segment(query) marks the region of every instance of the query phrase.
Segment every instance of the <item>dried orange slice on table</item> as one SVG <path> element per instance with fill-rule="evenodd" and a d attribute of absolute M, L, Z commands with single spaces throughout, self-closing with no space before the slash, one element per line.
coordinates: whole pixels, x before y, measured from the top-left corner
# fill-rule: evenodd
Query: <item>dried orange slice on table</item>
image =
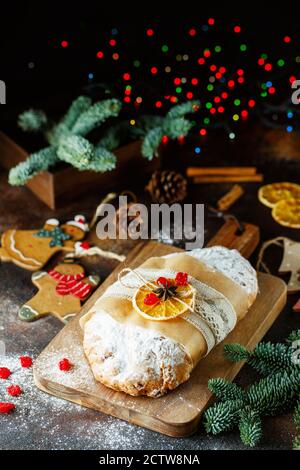
<path fill-rule="evenodd" d="M 300 198 L 294 198 L 292 199 L 282 200 L 277 203 L 273 208 L 272 213 L 272 217 L 280 224 L 292 228 L 300 228 Z"/>
<path fill-rule="evenodd" d="M 140 315 L 149 320 L 156 321 L 164 321 L 173 319 L 189 311 L 189 307 L 193 309 L 195 296 L 195 289 L 187 281 L 187 277 L 186 273 L 177 273 L 176 278 L 175 279 L 160 277 L 155 281 L 142 285 L 136 292 L 133 298 L 133 305 L 135 309 Z"/>
<path fill-rule="evenodd" d="M 258 197 L 261 203 L 262 203 L 268 207 L 272 208 L 280 201 L 289 199 L 294 198 L 300 198 L 300 185 L 295 183 L 285 182 L 277 182 L 279 183 L 274 183 L 262 186 L 258 192 Z"/>

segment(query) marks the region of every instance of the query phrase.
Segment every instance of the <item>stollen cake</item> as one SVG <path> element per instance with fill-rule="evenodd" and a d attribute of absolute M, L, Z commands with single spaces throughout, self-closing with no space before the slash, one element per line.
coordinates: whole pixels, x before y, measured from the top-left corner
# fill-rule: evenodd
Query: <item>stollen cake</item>
<path fill-rule="evenodd" d="M 247 260 L 242 257 L 238 251 L 217 246 L 183 253 L 176 253 L 161 257 L 154 257 L 147 260 L 138 268 L 110 286 L 81 320 L 84 351 L 96 380 L 113 389 L 132 395 L 145 395 L 158 398 L 188 380 L 193 369 L 201 359 L 230 333 L 238 321 L 244 317 L 255 299 L 258 291 L 256 272 Z M 134 294 L 141 284 L 141 278 L 151 282 L 161 276 L 171 278 L 178 272 L 188 273 L 190 286 L 195 292 L 195 303 L 192 312 L 188 310 L 185 314 L 166 321 L 151 321 L 139 315 L 133 305 Z"/>

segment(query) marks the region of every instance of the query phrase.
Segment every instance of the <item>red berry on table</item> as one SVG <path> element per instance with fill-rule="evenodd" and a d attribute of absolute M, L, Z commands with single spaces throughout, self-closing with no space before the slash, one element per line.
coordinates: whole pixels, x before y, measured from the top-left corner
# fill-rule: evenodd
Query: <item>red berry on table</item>
<path fill-rule="evenodd" d="M 155 293 L 148 293 L 144 300 L 144 304 L 150 306 L 156 304 L 159 300 L 159 299 Z"/>
<path fill-rule="evenodd" d="M 0 379 L 4 379 L 4 380 L 8 379 L 11 374 L 11 373 L 10 369 L 9 369 L 5 367 L 0 367 Z"/>
<path fill-rule="evenodd" d="M 27 356 L 21 356 L 19 359 L 22 367 L 24 368 L 28 368 L 32 366 L 33 362 L 31 357 Z"/>
<path fill-rule="evenodd" d="M 62 359 L 59 363 L 59 369 L 62 371 L 66 372 L 70 370 L 72 366 L 71 362 L 66 358 Z"/>
<path fill-rule="evenodd" d="M 15 405 L 11 403 L 0 402 L 0 414 L 1 412 L 3 414 L 8 413 L 14 409 L 15 409 Z"/>
<path fill-rule="evenodd" d="M 14 397 L 19 396 L 22 392 L 22 390 L 19 385 L 10 385 L 7 389 L 8 394 Z"/>
<path fill-rule="evenodd" d="M 187 273 L 179 272 L 176 275 L 175 281 L 176 285 L 181 286 L 186 286 L 188 283 L 188 275 Z"/>
<path fill-rule="evenodd" d="M 166 286 L 168 285 L 168 279 L 164 277 L 159 277 L 156 282 L 161 285 Z"/>

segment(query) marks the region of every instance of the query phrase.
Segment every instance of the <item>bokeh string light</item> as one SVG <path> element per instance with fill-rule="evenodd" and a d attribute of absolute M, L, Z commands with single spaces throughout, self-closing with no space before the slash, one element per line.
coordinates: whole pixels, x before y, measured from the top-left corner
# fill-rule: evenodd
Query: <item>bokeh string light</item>
<path fill-rule="evenodd" d="M 262 43 L 258 46 L 249 39 L 246 28 L 238 22 L 225 24 L 218 18 L 210 17 L 181 31 L 180 46 L 174 42 L 172 37 L 168 37 L 166 32 L 150 25 L 143 30 L 140 39 L 136 38 L 128 54 L 126 34 L 114 27 L 100 41 L 94 55 L 93 73 L 88 73 L 88 80 L 96 82 L 106 69 L 115 67 L 114 81 L 123 101 L 123 109 L 135 123 L 139 113 L 166 113 L 172 105 L 189 100 L 200 100 L 199 111 L 194 115 L 195 125 L 192 131 L 201 139 L 210 135 L 210 130 L 216 127 L 223 128 L 228 139 L 234 140 L 242 128 L 252 116 L 261 117 L 264 123 L 274 127 L 282 126 L 289 134 L 299 128 L 300 109 L 290 110 L 291 85 L 300 75 L 298 71 L 300 60 L 300 54 L 295 55 L 292 48 L 297 39 L 286 31 L 274 38 L 271 51 Z M 69 42 L 64 37 L 59 43 L 68 55 Z M 146 60 L 142 52 L 145 48 L 148 55 Z M 200 146 L 196 146 L 194 151 L 200 154 Z M 166 143 L 168 139 L 164 137 L 162 142 Z"/>

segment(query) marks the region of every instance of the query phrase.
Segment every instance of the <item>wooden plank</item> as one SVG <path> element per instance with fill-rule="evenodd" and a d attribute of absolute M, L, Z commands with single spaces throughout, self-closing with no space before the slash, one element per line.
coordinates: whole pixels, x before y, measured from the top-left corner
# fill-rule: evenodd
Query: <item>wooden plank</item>
<path fill-rule="evenodd" d="M 63 329 L 50 343 L 35 362 L 34 375 L 36 385 L 46 392 L 103 412 L 150 429 L 172 436 L 185 436 L 195 432 L 203 412 L 210 403 L 213 397 L 207 386 L 208 379 L 212 377 L 222 377 L 232 380 L 243 365 L 242 363 L 233 364 L 223 358 L 223 347 L 224 343 L 239 342 L 249 348 L 253 348 L 262 338 L 277 317 L 286 302 L 286 287 L 283 281 L 271 275 L 258 273 L 259 293 L 257 299 L 246 316 L 237 326 L 232 333 L 205 358 L 198 365 L 193 372 L 189 381 L 167 395 L 157 399 L 146 397 L 132 397 L 121 392 L 116 392 L 95 381 L 82 348 L 82 334 L 79 324 L 79 317 L 85 314 L 102 294 L 109 285 L 117 279 L 117 275 L 124 266 L 135 268 L 154 253 L 158 256 L 174 252 L 181 251 L 173 247 L 153 242 L 136 245 L 124 263 L 120 264 L 86 303 L 79 316 L 66 325 Z M 66 374 L 53 374 L 49 368 L 49 356 L 55 365 L 59 359 L 69 354 L 75 366 L 80 368 L 80 373 L 74 375 L 74 381 Z M 250 251 L 249 245 L 245 244 L 246 250 Z M 77 378 L 84 376 L 84 380 Z"/>
<path fill-rule="evenodd" d="M 257 246 L 259 242 L 259 238 L 260 236 L 258 227 L 252 224 L 243 224 L 244 230 L 243 236 L 238 236 L 238 227 L 236 222 L 233 218 L 226 221 L 226 222 L 212 239 L 208 242 L 207 246 L 221 245 L 232 249 L 233 248 L 237 249 L 245 258 L 249 258 Z"/>

